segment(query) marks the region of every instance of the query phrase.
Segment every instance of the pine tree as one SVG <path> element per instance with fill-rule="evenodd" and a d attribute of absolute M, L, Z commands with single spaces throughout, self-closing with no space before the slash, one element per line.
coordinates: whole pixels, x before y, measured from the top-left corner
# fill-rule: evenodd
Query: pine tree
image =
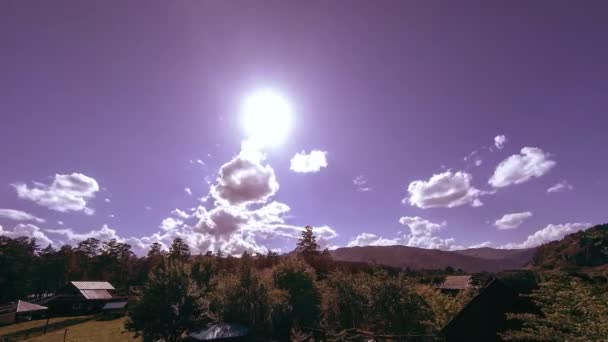
<path fill-rule="evenodd" d="M 303 256 L 305 259 L 309 259 L 312 257 L 319 255 L 319 246 L 316 240 L 316 237 L 313 232 L 313 228 L 310 226 L 306 226 L 302 232 L 301 237 L 297 242 L 296 251 L 299 255 Z"/>

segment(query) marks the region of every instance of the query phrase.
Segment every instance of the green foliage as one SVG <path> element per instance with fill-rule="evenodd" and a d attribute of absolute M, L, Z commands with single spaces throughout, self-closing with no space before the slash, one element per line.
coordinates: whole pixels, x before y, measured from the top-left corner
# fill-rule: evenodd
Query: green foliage
<path fill-rule="evenodd" d="M 211 320 L 207 299 L 203 296 L 203 292 L 191 278 L 189 268 L 176 260 L 167 260 L 151 273 L 140 300 L 129 309 L 128 320 L 125 326 L 129 331 L 134 331 L 148 339 L 156 340 L 161 339 L 168 342 L 174 342 L 179 340 L 185 331 L 192 328 L 199 328 Z"/>
<path fill-rule="evenodd" d="M 603 289 L 599 289 L 574 277 L 557 276 L 545 282 L 529 296 L 539 308 L 541 312 L 537 314 L 507 314 L 508 318 L 520 321 L 522 325 L 522 329 L 508 331 L 501 335 L 505 340 L 516 341 L 524 341 L 528 340 L 543 341 L 601 341 L 608 340 L 608 294 Z"/>
<path fill-rule="evenodd" d="M 608 264 L 608 224 L 594 226 L 586 230 L 577 232 L 569 235 L 558 241 L 552 242 L 539 246 L 533 259 L 534 267 L 545 269 L 576 269 L 582 267 L 591 267 Z"/>
<path fill-rule="evenodd" d="M 424 333 L 426 329 L 425 323 L 431 315 L 431 311 L 421 296 L 416 293 L 411 282 L 405 277 L 401 275 L 397 277 L 391 277 L 386 272 L 380 271 L 375 274 L 369 284 L 370 298 L 370 305 L 368 308 L 371 321 L 377 332 L 386 333 Z"/>
<path fill-rule="evenodd" d="M 307 259 L 308 259 L 314 256 L 319 255 L 319 246 L 317 242 L 311 226 L 306 226 L 302 232 L 301 237 L 298 241 L 295 250 L 297 254 Z"/>
<path fill-rule="evenodd" d="M 273 268 L 273 283 L 274 287 L 285 291 L 288 297 L 288 302 L 292 310 L 290 319 L 293 324 L 299 327 L 314 327 L 318 325 L 320 312 L 320 295 L 315 280 L 316 276 L 314 270 L 302 260 L 295 258 L 289 258 L 284 261 Z"/>
<path fill-rule="evenodd" d="M 176 259 L 184 261 L 188 260 L 190 258 L 191 254 L 190 248 L 183 239 L 179 238 L 175 238 L 170 247 L 169 252 L 169 258 Z"/>
<path fill-rule="evenodd" d="M 216 277 L 213 283 L 213 293 L 212 308 L 224 322 L 229 322 L 240 323 L 252 327 L 266 328 L 270 325 L 271 309 L 269 289 L 270 287 L 259 275 L 257 271 L 252 267 L 251 256 L 244 254 L 241 260 L 241 264 L 236 274 L 223 274 Z"/>
<path fill-rule="evenodd" d="M 432 315 L 429 321 L 432 331 L 437 332 L 441 330 L 456 314 L 460 312 L 465 305 L 470 301 L 473 295 L 473 291 L 469 290 L 462 291 L 455 295 L 444 294 L 440 290 L 428 285 L 419 285 L 416 290 L 419 295 L 423 298 L 430 308 Z"/>
<path fill-rule="evenodd" d="M 369 300 L 368 289 L 366 285 L 370 277 L 362 273 L 352 274 L 341 272 L 333 272 L 324 283 L 322 294 L 322 302 L 323 324 L 330 329 L 336 331 L 353 328 L 361 328 L 366 322 L 367 307 L 370 305 Z"/>

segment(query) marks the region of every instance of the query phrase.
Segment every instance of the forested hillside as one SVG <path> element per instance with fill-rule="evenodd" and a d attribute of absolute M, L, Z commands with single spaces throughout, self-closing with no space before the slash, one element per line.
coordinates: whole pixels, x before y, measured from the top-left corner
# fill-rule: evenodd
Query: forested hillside
<path fill-rule="evenodd" d="M 581 268 L 604 267 L 608 262 L 608 224 L 603 224 L 565 236 L 562 240 L 554 241 L 543 245 L 538 248 L 533 258 L 533 263 L 536 268 L 557 270 L 558 269 L 572 269 Z"/>

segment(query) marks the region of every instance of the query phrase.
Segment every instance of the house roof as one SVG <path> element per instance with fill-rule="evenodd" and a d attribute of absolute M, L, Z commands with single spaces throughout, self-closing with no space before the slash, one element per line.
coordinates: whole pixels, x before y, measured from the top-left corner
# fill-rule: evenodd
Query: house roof
<path fill-rule="evenodd" d="M 247 336 L 250 330 L 245 326 L 239 324 L 221 323 L 213 323 L 206 328 L 197 332 L 193 332 L 188 335 L 191 339 L 200 340 L 210 340 L 230 338 Z"/>
<path fill-rule="evenodd" d="M 110 302 L 105 304 L 102 309 L 105 310 L 116 309 L 120 309 L 124 308 L 127 304 L 129 302 L 125 301 L 120 301 L 122 302 Z"/>
<path fill-rule="evenodd" d="M 19 300 L 17 304 L 16 312 L 26 312 L 44 310 L 49 309 L 46 307 L 35 304 Z"/>
<path fill-rule="evenodd" d="M 440 287 L 442 289 L 466 289 L 472 287 L 471 280 L 472 279 L 470 275 L 466 275 L 464 276 L 447 276 L 445 280 Z"/>
<path fill-rule="evenodd" d="M 99 281 L 72 281 L 71 284 L 73 284 L 77 289 L 82 290 L 115 290 L 115 289 L 109 282 Z"/>
<path fill-rule="evenodd" d="M 112 299 L 112 295 L 106 290 L 100 289 L 98 290 L 80 290 L 80 292 L 85 298 L 90 300 L 101 299 Z"/>

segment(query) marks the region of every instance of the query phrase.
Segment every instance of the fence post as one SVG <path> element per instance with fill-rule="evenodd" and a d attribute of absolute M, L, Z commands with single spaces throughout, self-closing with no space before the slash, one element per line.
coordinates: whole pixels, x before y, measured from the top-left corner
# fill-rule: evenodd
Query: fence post
<path fill-rule="evenodd" d="M 63 342 L 67 341 L 66 340 L 67 333 L 68 329 L 66 327 L 64 334 Z"/>
<path fill-rule="evenodd" d="M 50 318 L 50 316 L 47 316 L 47 319 L 46 324 L 44 330 L 44 334 L 48 333 L 47 332 L 48 327 Z"/>

